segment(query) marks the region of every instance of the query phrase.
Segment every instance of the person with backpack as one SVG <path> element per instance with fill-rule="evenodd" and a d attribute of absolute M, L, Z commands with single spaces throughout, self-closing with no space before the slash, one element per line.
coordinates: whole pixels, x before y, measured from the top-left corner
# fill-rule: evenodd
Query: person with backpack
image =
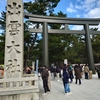
<path fill-rule="evenodd" d="M 46 95 L 48 91 L 49 93 L 50 91 L 48 85 L 48 77 L 49 75 L 48 70 L 47 70 L 45 65 L 44 64 L 43 69 L 41 74 L 43 82 L 44 91 L 43 95 Z"/>

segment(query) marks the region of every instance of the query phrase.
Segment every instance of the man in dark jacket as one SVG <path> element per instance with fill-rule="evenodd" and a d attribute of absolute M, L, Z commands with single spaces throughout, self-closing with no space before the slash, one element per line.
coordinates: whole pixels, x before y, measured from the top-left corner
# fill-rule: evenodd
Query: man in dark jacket
<path fill-rule="evenodd" d="M 70 91 L 69 79 L 69 75 L 67 70 L 65 69 L 67 68 L 63 68 L 63 82 L 65 94 L 66 95 L 72 94 Z"/>
<path fill-rule="evenodd" d="M 50 91 L 48 87 L 48 75 L 49 77 L 48 69 L 47 71 L 45 64 L 43 67 L 43 70 L 41 74 L 43 82 L 44 92 L 46 92 L 42 95 L 46 95 L 48 91 L 49 93 Z"/>
<path fill-rule="evenodd" d="M 100 78 L 100 66 L 97 67 L 98 78 Z"/>
<path fill-rule="evenodd" d="M 54 69 L 52 65 L 50 68 L 51 75 L 51 79 L 54 80 Z"/>

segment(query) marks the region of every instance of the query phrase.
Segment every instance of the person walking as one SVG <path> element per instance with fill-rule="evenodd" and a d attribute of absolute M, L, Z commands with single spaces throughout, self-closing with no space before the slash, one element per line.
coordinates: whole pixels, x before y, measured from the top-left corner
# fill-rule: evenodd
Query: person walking
<path fill-rule="evenodd" d="M 60 81 L 60 68 L 61 67 L 57 66 L 57 71 L 56 69 L 57 75 L 56 73 L 58 81 Z"/>
<path fill-rule="evenodd" d="M 75 65 L 74 69 L 76 82 L 74 83 L 77 84 L 77 80 L 79 80 L 79 86 L 81 83 L 81 73 L 80 69 L 78 65 Z"/>
<path fill-rule="evenodd" d="M 73 93 L 71 92 L 70 91 L 69 78 L 69 75 L 67 70 L 66 69 L 65 67 L 63 70 L 63 80 L 62 78 L 63 82 L 65 95 L 68 95 Z"/>
<path fill-rule="evenodd" d="M 54 80 L 54 71 L 53 66 L 50 67 L 51 79 Z"/>
<path fill-rule="evenodd" d="M 57 71 L 57 67 L 55 66 L 53 67 L 54 79 L 57 77 L 57 73 L 56 75 Z"/>
<path fill-rule="evenodd" d="M 48 75 L 49 77 L 48 69 L 47 71 L 45 64 L 43 67 L 43 70 L 41 74 L 43 82 L 44 91 L 43 95 L 46 95 L 48 93 L 46 92 L 50 92 L 48 85 Z"/>
<path fill-rule="evenodd" d="M 49 74 L 48 79 L 48 87 L 51 92 L 51 74 L 50 69 L 47 69 Z"/>
<path fill-rule="evenodd" d="M 100 80 L 100 64 L 97 68 L 98 79 L 99 78 Z"/>
<path fill-rule="evenodd" d="M 73 68 L 70 64 L 70 66 L 68 66 L 68 70 L 70 81 L 71 84 L 73 81 L 74 76 L 73 75 Z"/>
<path fill-rule="evenodd" d="M 84 67 L 85 79 L 88 79 L 89 67 L 88 68 L 87 63 Z"/>

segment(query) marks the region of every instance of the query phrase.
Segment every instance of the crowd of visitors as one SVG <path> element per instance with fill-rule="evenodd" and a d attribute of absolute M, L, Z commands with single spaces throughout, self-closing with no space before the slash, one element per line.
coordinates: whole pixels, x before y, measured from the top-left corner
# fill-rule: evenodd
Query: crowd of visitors
<path fill-rule="evenodd" d="M 57 80 L 58 81 L 62 81 L 64 87 L 64 91 L 65 95 L 69 95 L 72 94 L 70 85 L 73 81 L 73 79 L 75 80 L 75 84 L 77 84 L 81 85 L 82 83 L 82 79 L 85 78 L 86 80 L 90 79 L 89 72 L 90 72 L 89 67 L 87 64 L 82 65 L 82 66 L 79 64 L 77 64 L 73 66 L 71 64 L 69 65 L 63 64 L 65 65 L 59 66 L 57 65 L 48 67 L 44 65 L 44 66 L 38 68 L 38 75 L 39 79 L 42 79 L 43 83 L 44 92 L 43 95 L 47 95 L 46 94 L 51 92 L 51 81 Z M 29 74 L 33 73 L 32 71 L 32 67 L 27 66 L 24 70 L 23 69 L 24 74 Z M 99 80 L 100 78 L 100 65 L 98 66 L 95 67 L 95 68 L 98 75 Z M 0 76 L 4 76 L 4 68 L 0 66 Z M 83 76 L 84 73 L 84 78 Z"/>
<path fill-rule="evenodd" d="M 66 95 L 72 94 L 70 91 L 70 87 L 69 83 L 72 83 L 73 81 L 74 76 L 73 73 L 73 69 L 74 71 L 73 66 L 69 65 L 68 67 L 65 63 L 63 66 L 52 66 L 49 68 L 44 65 L 43 67 L 39 67 L 39 71 L 38 69 L 39 75 L 39 79 L 41 75 L 43 82 L 44 94 L 42 95 L 47 95 L 45 94 L 50 93 L 51 89 L 51 82 L 49 81 L 57 79 L 57 81 L 58 81 L 62 80 L 63 82 L 64 87 L 64 91 Z"/>
<path fill-rule="evenodd" d="M 53 80 L 62 81 L 64 88 L 65 95 L 69 95 L 72 94 L 70 85 L 73 81 L 74 78 L 75 80 L 75 84 L 79 84 L 80 85 L 82 84 L 82 80 L 83 78 L 87 79 L 87 81 L 90 77 L 89 76 L 89 66 L 86 64 L 83 65 L 77 64 L 73 66 L 71 64 L 69 65 L 64 64 L 63 66 L 53 66 L 47 67 L 44 65 L 43 67 L 39 67 L 39 77 L 42 77 L 43 83 L 44 92 L 43 95 L 47 95 L 46 94 L 51 92 L 51 82 L 49 81 L 55 81 Z M 98 66 L 96 70 L 98 74 L 98 78 L 100 78 L 100 66 Z M 84 73 L 84 77 L 83 76 Z"/>

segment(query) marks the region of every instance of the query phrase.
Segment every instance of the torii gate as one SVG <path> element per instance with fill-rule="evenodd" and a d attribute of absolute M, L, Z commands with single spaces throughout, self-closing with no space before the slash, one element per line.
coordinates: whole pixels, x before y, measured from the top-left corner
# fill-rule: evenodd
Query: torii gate
<path fill-rule="evenodd" d="M 90 36 L 90 34 L 100 34 L 100 31 L 97 31 L 89 30 L 89 25 L 98 25 L 100 21 L 100 18 L 68 18 L 54 17 L 44 16 L 29 14 L 25 13 L 24 16 L 25 14 L 25 18 L 30 18 L 28 19 L 32 22 L 43 23 L 43 25 L 41 29 L 36 29 L 30 28 L 29 31 L 31 32 L 35 32 L 33 33 L 38 32 L 43 33 L 43 65 L 44 63 L 47 67 L 49 65 L 48 52 L 48 33 L 55 33 L 59 34 L 57 33 L 62 34 L 60 33 L 65 34 L 83 34 L 85 35 L 86 43 L 88 58 L 88 64 L 91 68 L 89 69 L 92 69 L 93 73 L 95 73 L 94 61 L 93 57 L 92 48 Z M 65 28 L 64 30 L 56 29 L 48 29 L 48 25 L 49 23 L 58 24 L 56 23 L 61 24 L 65 24 Z M 68 30 L 68 25 L 82 25 L 84 26 L 84 30 L 80 31 L 82 30 Z"/>

